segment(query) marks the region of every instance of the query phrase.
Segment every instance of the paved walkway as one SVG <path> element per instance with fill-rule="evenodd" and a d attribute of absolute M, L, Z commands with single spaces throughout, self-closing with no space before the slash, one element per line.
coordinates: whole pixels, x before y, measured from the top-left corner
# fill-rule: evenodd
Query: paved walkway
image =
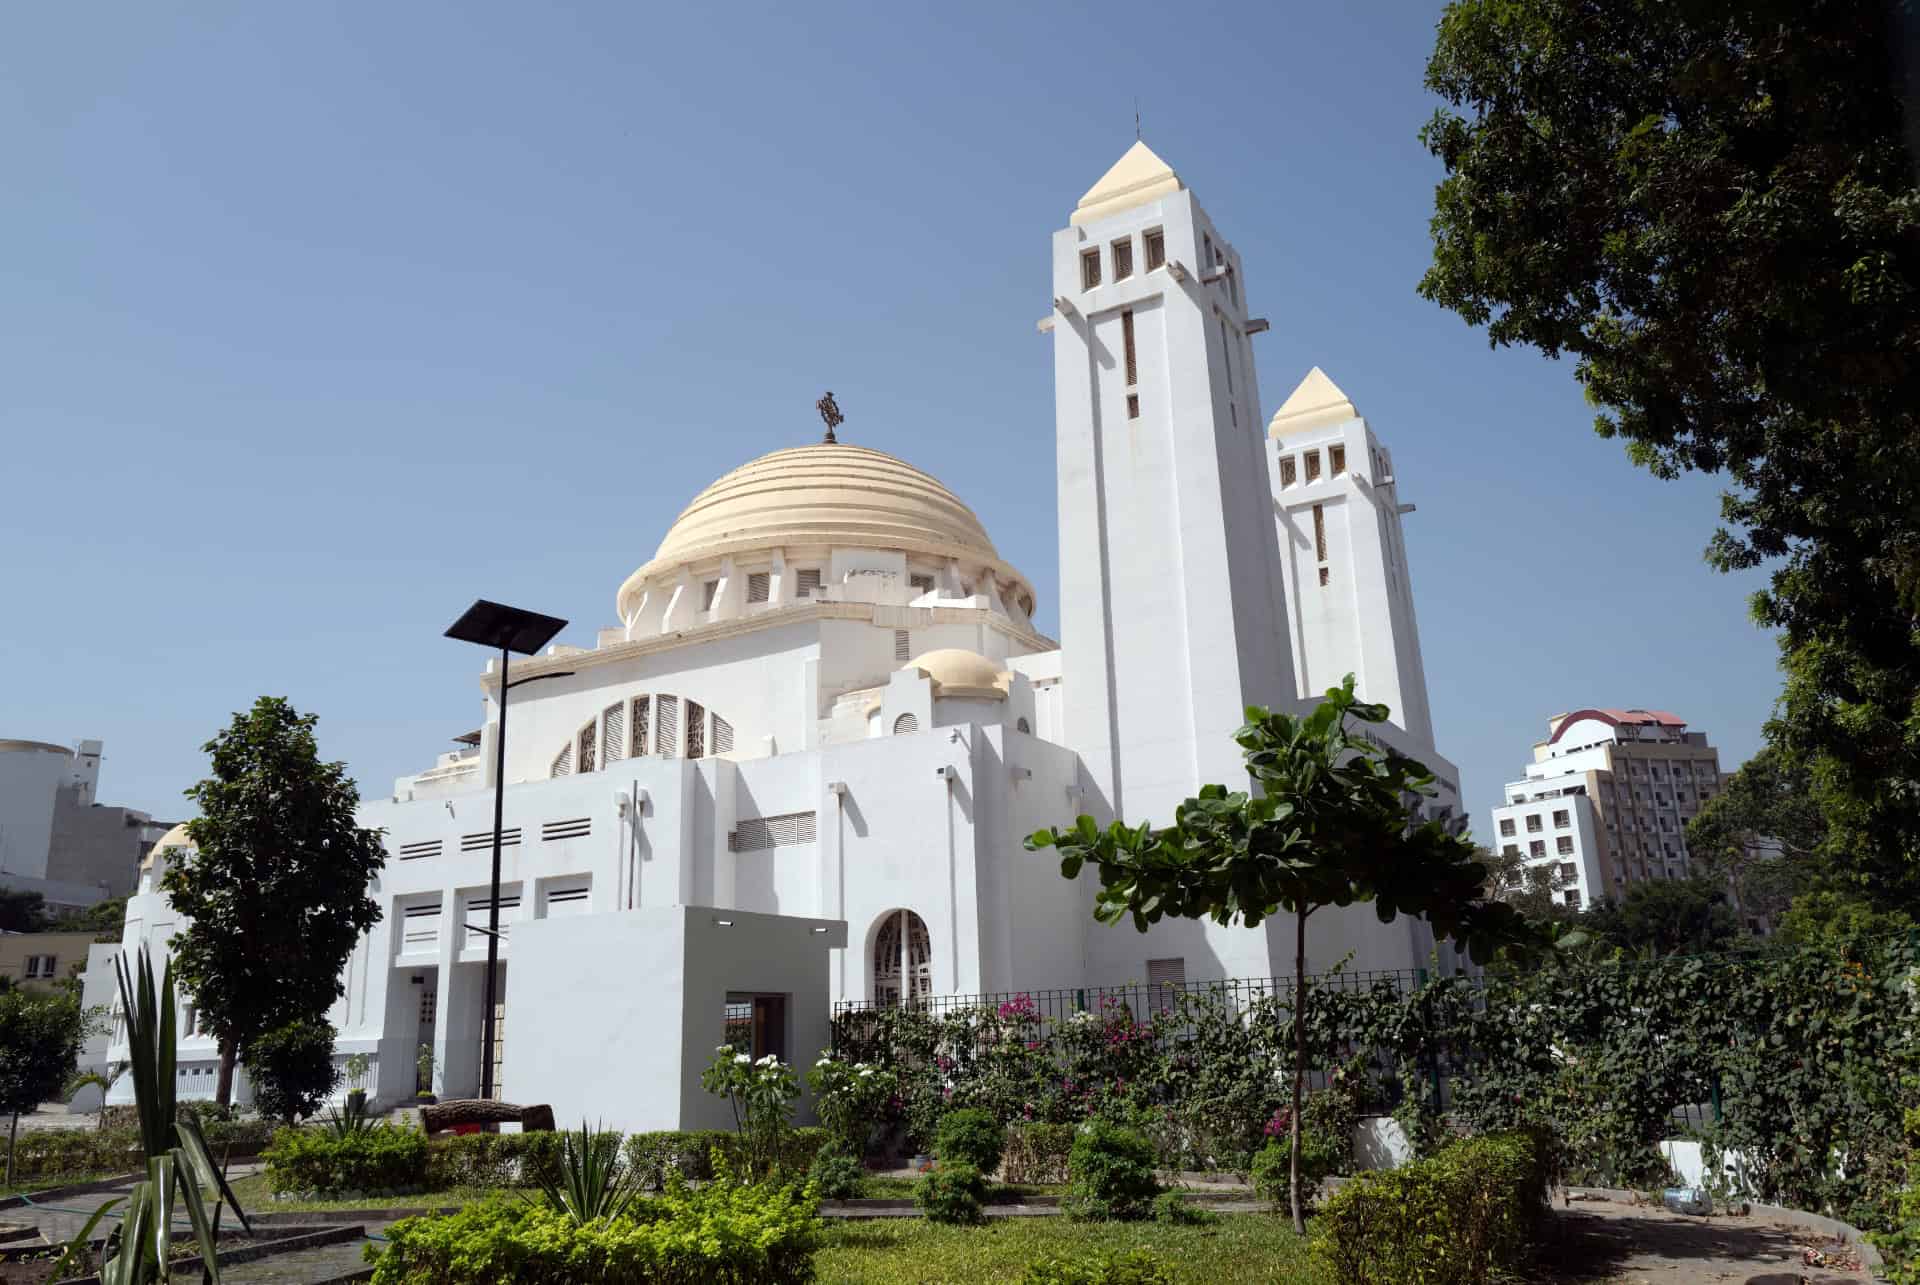
<path fill-rule="evenodd" d="M 1542 1279 L 1568 1285 L 1605 1282 L 1617 1285 L 1846 1285 L 1871 1279 L 1866 1269 L 1807 1265 L 1805 1251 L 1811 1248 L 1845 1262 L 1847 1249 L 1822 1236 L 1759 1217 L 1717 1215 L 1705 1218 L 1674 1214 L 1659 1206 L 1631 1205 L 1608 1200 L 1585 1200 L 1554 1209 L 1560 1233 L 1542 1268 L 1555 1273 Z"/>

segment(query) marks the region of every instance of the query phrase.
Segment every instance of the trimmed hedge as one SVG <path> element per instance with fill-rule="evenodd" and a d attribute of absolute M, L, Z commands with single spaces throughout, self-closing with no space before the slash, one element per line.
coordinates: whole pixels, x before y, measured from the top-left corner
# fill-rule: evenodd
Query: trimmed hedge
<path fill-rule="evenodd" d="M 110 1128 L 102 1130 L 33 1131 L 20 1134 L 14 1145 L 15 1177 L 38 1180 L 90 1174 L 119 1174 L 140 1170 L 144 1157 L 136 1129 Z M 259 1155 L 269 1145 L 274 1123 L 261 1120 L 224 1121 L 215 1119 L 202 1124 L 215 1163 L 225 1156 L 237 1159 Z M 0 1169 L 5 1168 L 6 1140 L 0 1133 Z"/>
<path fill-rule="evenodd" d="M 737 1173 L 745 1168 L 744 1150 L 739 1134 L 722 1131 L 660 1131 L 627 1135 L 622 1154 L 644 1188 L 659 1190 L 667 1186 L 667 1173 L 675 1170 L 686 1181 L 706 1181 L 713 1178 L 712 1152 L 717 1148 Z M 831 1141 L 828 1129 L 811 1126 L 791 1130 L 784 1141 L 780 1158 L 780 1171 L 799 1178 L 809 1170 L 816 1154 Z"/>
<path fill-rule="evenodd" d="M 529 1187 L 561 1182 L 563 1134 L 555 1131 L 538 1131 L 515 1134 L 482 1133 L 433 1138 L 428 1144 L 426 1182 L 430 1189 Z M 618 1147 L 618 1133 L 599 1135 L 614 1138 L 613 1147 Z"/>
<path fill-rule="evenodd" d="M 405 1219 L 389 1227 L 387 1249 L 367 1248 L 375 1285 L 564 1285 L 594 1282 L 616 1285 L 716 1283 L 798 1285 L 814 1280 L 813 1257 L 820 1231 L 816 1199 L 803 1189 L 742 1186 L 723 1179 L 701 1189 L 640 1201 L 630 1216 L 578 1225 L 542 1204 L 499 1200 L 469 1206 L 453 1216 Z"/>
<path fill-rule="evenodd" d="M 266 1153 L 268 1184 L 274 1192 L 331 1195 L 348 1192 L 383 1193 L 419 1190 L 428 1185 L 429 1143 L 419 1130 L 381 1125 L 341 1137 L 317 1128 L 283 1128 L 278 1132 Z"/>
<path fill-rule="evenodd" d="M 976 1108 L 966 1108 L 949 1112 L 941 1118 L 936 1134 L 935 1154 L 943 1164 L 959 1163 L 971 1166 L 984 1175 L 991 1175 L 1000 1166 L 1005 1144 L 1005 1130 L 987 1111 Z"/>
<path fill-rule="evenodd" d="M 1156 1154 L 1152 1143 L 1136 1130 L 1096 1118 L 1077 1129 L 1070 1155 L 1070 1177 L 1063 1207 L 1070 1217 L 1092 1220 L 1128 1220 L 1146 1217 L 1161 1189 L 1155 1170 Z"/>
<path fill-rule="evenodd" d="M 1511 1133 L 1465 1139 L 1451 1144 L 1432 1157 L 1396 1170 L 1354 1176 L 1324 1205 L 1315 1250 L 1340 1285 L 1483 1285 L 1513 1275 L 1527 1260 L 1547 1218 L 1548 1149 L 1540 1135 Z"/>
<path fill-rule="evenodd" d="M 1075 1126 L 1064 1124 L 1029 1123 L 1008 1126 L 1001 1162 L 1001 1180 L 1010 1184 L 1058 1184 L 1068 1181 L 1069 1159 L 1075 1136 Z"/>

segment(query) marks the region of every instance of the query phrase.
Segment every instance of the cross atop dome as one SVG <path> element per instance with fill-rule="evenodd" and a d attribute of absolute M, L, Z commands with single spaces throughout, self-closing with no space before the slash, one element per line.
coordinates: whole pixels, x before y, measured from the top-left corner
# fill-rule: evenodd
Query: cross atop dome
<path fill-rule="evenodd" d="M 816 408 L 826 426 L 823 444 L 836 444 L 835 428 L 845 420 L 838 406 L 833 394 L 829 389 L 816 404 Z"/>
<path fill-rule="evenodd" d="M 1070 219 L 1070 224 L 1077 226 L 1115 214 L 1172 192 L 1182 190 L 1184 185 L 1170 166 L 1142 141 L 1137 140 L 1109 170 L 1083 195 Z"/>

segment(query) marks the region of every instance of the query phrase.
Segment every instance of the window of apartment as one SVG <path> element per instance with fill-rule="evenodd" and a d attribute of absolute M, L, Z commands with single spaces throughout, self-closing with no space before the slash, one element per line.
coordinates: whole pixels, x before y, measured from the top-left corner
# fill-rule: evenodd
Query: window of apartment
<path fill-rule="evenodd" d="M 1580 907 L 1582 903 L 1581 895 L 1578 889 L 1567 889 L 1563 894 L 1563 900 L 1565 905 L 1576 908 Z"/>
<path fill-rule="evenodd" d="M 771 572 L 755 572 L 748 575 L 747 602 L 751 604 L 768 602 L 770 598 L 770 590 Z"/>
<path fill-rule="evenodd" d="M 1537 833 L 1543 831 L 1543 818 L 1536 813 L 1525 817 L 1526 828 L 1529 833 Z"/>
<path fill-rule="evenodd" d="M 686 727 L 686 758 L 697 759 L 705 756 L 706 748 L 705 708 L 693 700 L 686 700 L 685 705 Z"/>
<path fill-rule="evenodd" d="M 1165 262 L 1164 230 L 1155 228 L 1143 232 L 1143 241 L 1145 269 L 1150 271 L 1163 267 Z"/>
<path fill-rule="evenodd" d="M 703 583 L 702 590 L 702 611 L 710 611 L 713 607 L 719 585 L 719 580 L 710 580 Z"/>
<path fill-rule="evenodd" d="M 1518 856 L 1519 851 L 1517 845 L 1513 844 L 1508 844 L 1502 846 L 1502 855 L 1510 857 Z"/>
<path fill-rule="evenodd" d="M 25 976 L 30 979 L 35 978 L 45 978 L 50 979 L 55 976 L 57 967 L 57 957 L 53 955 L 28 955 L 26 959 L 26 969 Z"/>
<path fill-rule="evenodd" d="M 909 575 L 910 590 L 915 596 L 927 593 L 932 591 L 934 587 L 934 575 L 922 573 L 914 573 Z"/>
<path fill-rule="evenodd" d="M 1574 851 L 1574 845 L 1573 838 L 1569 835 L 1562 835 L 1556 839 L 1556 850 L 1559 855 L 1572 855 Z"/>
<path fill-rule="evenodd" d="M 1296 462 L 1293 456 L 1289 455 L 1280 458 L 1280 479 L 1283 487 L 1289 487 L 1295 484 L 1297 475 Z"/>
<path fill-rule="evenodd" d="M 1100 253 L 1096 247 L 1081 252 L 1082 288 L 1086 290 L 1096 287 L 1101 283 Z"/>
<path fill-rule="evenodd" d="M 1516 831 L 1514 822 L 1512 818 L 1502 818 L 1499 824 L 1500 828 L 1500 833 L 1502 837 L 1510 837 L 1514 835 Z"/>
<path fill-rule="evenodd" d="M 1113 241 L 1110 248 L 1113 268 L 1113 280 L 1118 281 L 1126 279 L 1132 275 L 1133 267 L 1132 241 L 1130 237 Z"/>
<path fill-rule="evenodd" d="M 1568 828 L 1570 824 L 1570 814 L 1568 810 L 1554 810 L 1553 815 L 1553 824 L 1556 829 Z"/>
<path fill-rule="evenodd" d="M 1318 480 L 1321 475 L 1321 462 L 1319 450 L 1305 452 L 1305 478 L 1308 483 Z"/>
<path fill-rule="evenodd" d="M 1331 476 L 1340 476 L 1345 472 L 1346 466 L 1344 445 L 1334 445 L 1329 448 L 1329 471 Z"/>
<path fill-rule="evenodd" d="M 1572 863 L 1562 863 L 1557 867 L 1560 879 L 1571 881 L 1577 879 L 1576 866 Z"/>
<path fill-rule="evenodd" d="M 630 745 L 629 757 L 644 757 L 648 753 L 650 709 L 650 696 L 640 696 L 633 699 L 629 723 Z"/>
<path fill-rule="evenodd" d="M 796 580 L 797 597 L 804 599 L 810 598 L 818 592 L 821 586 L 821 571 L 817 568 L 805 568 L 797 571 Z"/>
<path fill-rule="evenodd" d="M 1533 858 L 1540 858 L 1546 855 L 1544 840 L 1534 840 L 1529 843 L 1529 856 Z"/>

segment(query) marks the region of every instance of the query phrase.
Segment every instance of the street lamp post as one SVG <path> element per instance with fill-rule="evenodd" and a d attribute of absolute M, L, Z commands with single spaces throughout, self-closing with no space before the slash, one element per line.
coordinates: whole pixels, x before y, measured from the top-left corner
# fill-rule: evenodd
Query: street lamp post
<path fill-rule="evenodd" d="M 519 683 L 508 683 L 509 654 L 534 655 L 567 625 L 565 620 L 480 599 L 475 602 L 445 633 L 447 637 L 499 649 L 501 662 L 498 729 L 496 735 L 495 788 L 484 1007 L 480 1098 L 491 1099 L 494 1091 L 494 1059 L 499 910 L 504 794 L 504 752 L 508 690 Z M 521 681 L 566 676 L 559 673 L 538 675 Z"/>

